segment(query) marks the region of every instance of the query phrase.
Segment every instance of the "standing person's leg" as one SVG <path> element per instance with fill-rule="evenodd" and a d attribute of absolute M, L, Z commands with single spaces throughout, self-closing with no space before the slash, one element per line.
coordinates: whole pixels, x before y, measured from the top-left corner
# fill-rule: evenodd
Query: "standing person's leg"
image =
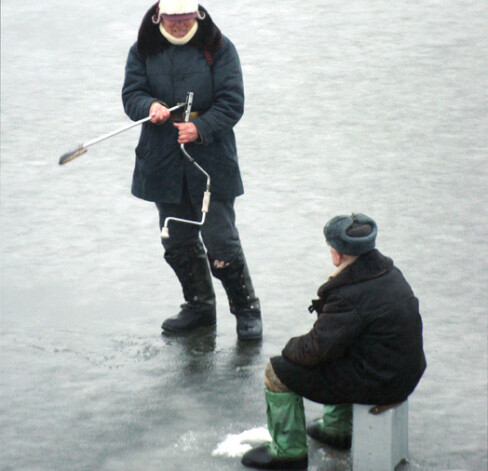
<path fill-rule="evenodd" d="M 228 298 L 231 313 L 235 315 L 237 322 L 236 327 L 238 338 L 242 340 L 254 340 L 262 338 L 262 326 L 260 304 L 255 292 L 238 233 L 235 222 L 234 199 L 229 200 L 213 200 L 210 206 L 210 210 L 201 231 L 203 240 L 208 252 L 212 274 L 222 282 Z"/>
<path fill-rule="evenodd" d="M 265 371 L 265 396 L 267 407 L 267 417 L 268 427 L 272 440 L 269 444 L 252 449 L 243 456 L 242 461 L 243 465 L 260 469 L 289 470 L 299 470 L 306 469 L 308 465 L 307 443 L 306 439 L 304 406 L 302 397 L 289 390 L 279 379 L 276 375 L 270 362 Z"/>
<path fill-rule="evenodd" d="M 172 333 L 181 333 L 188 332 L 203 326 L 211 326 L 216 324 L 216 307 L 215 296 L 205 250 L 199 236 L 199 226 L 177 222 L 171 222 L 171 234 L 169 238 L 161 240 L 165 250 L 164 258 L 174 271 L 181 284 L 185 301 L 178 314 L 165 320 L 161 326 L 164 331 Z M 200 212 L 193 207 L 186 191 L 184 191 L 182 202 L 178 204 L 157 203 L 161 229 L 167 216 L 193 220 L 199 220 Z"/>

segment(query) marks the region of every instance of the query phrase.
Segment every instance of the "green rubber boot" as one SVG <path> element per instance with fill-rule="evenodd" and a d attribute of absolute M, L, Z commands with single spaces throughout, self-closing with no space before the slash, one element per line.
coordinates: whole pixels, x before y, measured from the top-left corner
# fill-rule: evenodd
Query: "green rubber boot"
<path fill-rule="evenodd" d="M 307 427 L 307 434 L 312 438 L 320 442 L 339 449 L 348 449 L 351 447 L 352 435 L 352 404 L 341 404 L 339 405 L 324 405 L 323 412 L 323 418 L 315 420 L 312 424 Z"/>
<path fill-rule="evenodd" d="M 265 395 L 267 407 L 267 417 L 268 427 L 272 440 L 269 444 L 252 449 L 243 456 L 242 461 L 243 465 L 260 469 L 287 470 L 302 470 L 307 469 L 308 461 L 304 407 L 302 397 L 292 392 L 275 393 L 265 389 Z"/>

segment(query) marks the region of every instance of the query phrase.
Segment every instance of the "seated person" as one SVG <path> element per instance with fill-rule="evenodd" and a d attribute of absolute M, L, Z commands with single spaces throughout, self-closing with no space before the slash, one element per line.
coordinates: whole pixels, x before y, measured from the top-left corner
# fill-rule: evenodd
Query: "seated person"
<path fill-rule="evenodd" d="M 352 404 L 389 405 L 404 402 L 417 385 L 426 367 L 426 362 L 423 350 L 422 325 L 418 300 L 399 269 L 395 267 L 393 261 L 374 248 L 378 225 L 370 218 L 361 214 L 334 217 L 325 225 L 324 233 L 336 270 L 318 290 L 318 299 L 312 301 L 310 312 L 316 311 L 318 317 L 308 334 L 290 339 L 283 350 L 282 355 L 271 358 L 265 373 L 265 391 L 268 425 L 272 440 L 269 444 L 252 449 L 243 456 L 242 463 L 246 466 L 261 469 L 306 469 L 308 464 L 306 433 L 316 440 L 344 450 L 351 446 L 352 426 Z M 305 428 L 303 397 L 324 405 L 323 417 Z"/>

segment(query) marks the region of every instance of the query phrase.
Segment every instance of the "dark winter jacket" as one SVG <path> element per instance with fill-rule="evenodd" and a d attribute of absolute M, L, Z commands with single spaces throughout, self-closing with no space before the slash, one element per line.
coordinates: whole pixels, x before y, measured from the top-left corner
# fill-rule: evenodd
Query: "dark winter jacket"
<path fill-rule="evenodd" d="M 233 198 L 244 193 L 238 163 L 235 138 L 233 128 L 243 114 L 244 98 L 242 74 L 238 55 L 233 44 L 219 31 L 207 13 L 205 19 L 199 22 L 197 33 L 187 45 L 175 46 L 168 42 L 159 31 L 159 25 L 153 24 L 151 18 L 156 8 L 156 3 L 146 14 L 140 27 L 138 40 L 130 50 L 127 61 L 122 96 L 125 111 L 132 120 L 138 120 L 148 116 L 151 104 L 155 101 L 160 101 L 171 107 L 186 100 L 187 92 L 194 92 L 192 111 L 201 113 L 194 121 L 201 137 L 198 142 L 185 145 L 186 150 L 211 176 L 212 197 Z M 177 141 L 177 130 L 171 120 L 162 125 L 157 125 L 147 122 L 143 124 L 139 142 L 136 149 L 136 159 L 131 193 L 144 200 L 176 203 L 180 201 L 184 179 L 187 183 L 192 200 L 201 200 L 207 180 L 188 160 L 184 159 Z"/>
<path fill-rule="evenodd" d="M 318 289 L 319 300 L 314 300 L 310 310 L 317 310 L 318 318 L 309 334 L 291 339 L 282 351 L 282 357 L 272 358 L 274 370 L 283 383 L 295 392 L 312 400 L 326 404 L 344 403 L 389 404 L 403 401 L 414 389 L 427 366 L 423 350 L 422 327 L 418 301 L 402 274 L 389 259 L 375 249 L 359 257 Z"/>

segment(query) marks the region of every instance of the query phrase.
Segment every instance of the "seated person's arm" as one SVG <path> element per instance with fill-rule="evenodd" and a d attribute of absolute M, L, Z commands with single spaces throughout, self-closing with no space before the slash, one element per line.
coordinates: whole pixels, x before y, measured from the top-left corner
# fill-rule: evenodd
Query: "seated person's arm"
<path fill-rule="evenodd" d="M 362 330 L 363 326 L 354 306 L 345 299 L 338 296 L 331 296 L 328 300 L 310 332 L 304 335 L 290 339 L 282 352 L 283 357 L 297 364 L 312 366 L 320 362 L 339 359 L 344 355 L 349 345 L 353 343 Z"/>

